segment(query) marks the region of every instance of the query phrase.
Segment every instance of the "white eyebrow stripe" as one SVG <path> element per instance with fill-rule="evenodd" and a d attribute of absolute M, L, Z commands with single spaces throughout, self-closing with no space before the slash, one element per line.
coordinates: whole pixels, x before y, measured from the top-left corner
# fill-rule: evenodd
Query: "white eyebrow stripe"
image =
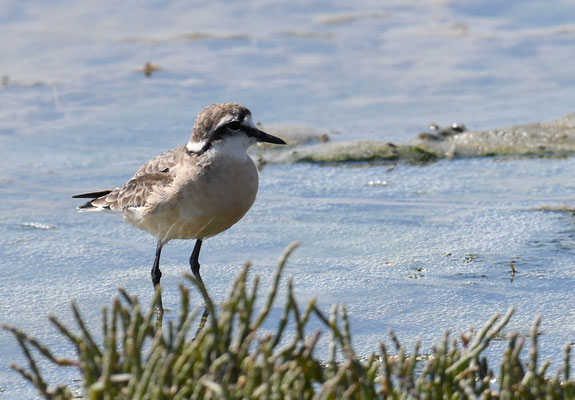
<path fill-rule="evenodd" d="M 214 131 L 221 127 L 222 126 L 232 121 L 237 120 L 237 117 L 233 115 L 227 115 L 221 119 L 213 130 Z"/>
<path fill-rule="evenodd" d="M 257 129 L 257 127 L 253 121 L 252 118 L 251 114 L 248 114 L 244 119 L 242 122 L 242 125 L 252 128 Z"/>
<path fill-rule="evenodd" d="M 228 115 L 224 117 L 223 116 L 213 130 L 214 131 L 227 124 L 233 121 L 238 121 L 238 120 L 237 116 L 233 115 Z M 247 114 L 242 122 L 241 121 L 242 125 L 252 128 L 256 128 L 257 130 L 257 127 L 253 121 L 252 118 L 251 114 Z"/>

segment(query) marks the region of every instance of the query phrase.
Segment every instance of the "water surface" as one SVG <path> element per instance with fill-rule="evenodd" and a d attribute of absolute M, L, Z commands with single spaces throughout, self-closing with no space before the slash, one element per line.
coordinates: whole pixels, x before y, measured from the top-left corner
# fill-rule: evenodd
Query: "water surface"
<path fill-rule="evenodd" d="M 516 123 L 549 120 L 575 110 L 572 59 L 575 49 L 575 5 L 563 1 L 457 2 L 339 2 L 212 2 L 78 3 L 64 0 L 49 3 L 5 1 L 0 11 L 2 84 L 0 91 L 0 253 L 2 260 L 0 321 L 21 327 L 64 355 L 72 352 L 46 321 L 50 312 L 71 323 L 70 300 L 76 300 L 94 331 L 99 332 L 100 306 L 109 303 L 119 285 L 149 301 L 152 293 L 149 275 L 155 248 L 154 239 L 109 215 L 77 214 L 71 194 L 123 184 L 143 162 L 188 140 L 196 113 L 213 102 L 234 101 L 247 105 L 262 123 L 296 123 L 331 133 L 332 140 L 371 139 L 404 142 L 432 123 L 464 122 L 470 129 L 488 129 Z M 254 207 L 238 225 L 204 244 L 201 259 L 205 283 L 216 300 L 223 299 L 237 270 L 249 259 L 267 287 L 280 252 L 293 240 L 302 242 L 286 269 L 302 302 L 316 295 L 326 312 L 333 303 L 347 303 L 358 353 L 368 355 L 392 328 L 409 347 L 418 336 L 427 352 L 446 328 L 455 333 L 483 323 L 494 313 L 515 305 L 517 312 L 508 329 L 527 333 L 534 316 L 543 313 L 540 355 L 552 361 L 553 372 L 561 363 L 563 344 L 573 339 L 575 218 L 568 213 L 538 211 L 538 207 L 573 204 L 575 159 L 500 159 L 446 160 L 422 167 L 403 165 L 278 165 L 265 167 L 260 175 L 260 191 Z M 0 399 L 33 398 L 33 389 L 6 366 L 10 361 L 25 363 L 11 336 L 0 332 Z M 164 305 L 177 308 L 178 289 L 193 243 L 181 241 L 169 244 L 163 252 Z M 73 382 L 75 371 L 45 370 L 50 382 Z M 149 60 L 163 68 L 149 78 L 137 71 Z M 505 343 L 496 343 L 489 353 L 495 363 Z M 519 271 L 511 280 L 509 262 Z"/>

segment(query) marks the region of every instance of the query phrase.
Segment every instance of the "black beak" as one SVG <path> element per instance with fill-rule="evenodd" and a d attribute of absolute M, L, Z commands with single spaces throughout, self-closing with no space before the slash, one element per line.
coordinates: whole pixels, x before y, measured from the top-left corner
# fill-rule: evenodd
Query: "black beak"
<path fill-rule="evenodd" d="M 274 136 L 262 131 L 257 129 L 254 129 L 250 131 L 250 135 L 254 137 L 255 137 L 258 142 L 264 142 L 276 144 L 285 145 L 286 143 L 285 141 L 278 137 Z"/>

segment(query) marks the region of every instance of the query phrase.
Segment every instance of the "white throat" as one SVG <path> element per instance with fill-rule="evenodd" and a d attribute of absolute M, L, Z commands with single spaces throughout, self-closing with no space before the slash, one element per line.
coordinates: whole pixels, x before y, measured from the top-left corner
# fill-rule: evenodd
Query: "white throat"
<path fill-rule="evenodd" d="M 256 143 L 256 139 L 252 137 L 249 137 L 243 134 L 239 134 L 226 137 L 222 140 L 219 140 L 212 143 L 208 151 L 214 153 L 214 155 L 222 155 L 228 157 L 242 158 L 247 156 L 247 149 L 252 145 Z M 202 151 L 207 143 L 207 141 L 194 142 L 190 140 L 186 145 L 186 149 L 191 152 L 195 152 L 196 153 Z"/>
<path fill-rule="evenodd" d="M 216 155 L 225 155 L 226 157 L 230 157 L 243 158 L 247 157 L 247 149 L 252 145 L 256 143 L 256 139 L 242 134 L 230 136 L 224 138 L 223 140 L 214 142 L 211 146 Z"/>

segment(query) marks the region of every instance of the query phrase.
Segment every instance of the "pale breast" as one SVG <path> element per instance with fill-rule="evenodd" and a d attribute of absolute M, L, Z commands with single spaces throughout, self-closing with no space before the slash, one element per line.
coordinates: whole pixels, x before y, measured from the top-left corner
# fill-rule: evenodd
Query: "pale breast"
<path fill-rule="evenodd" d="M 203 166 L 199 174 L 195 165 L 180 165 L 172 185 L 156 195 L 157 199 L 145 209 L 140 210 L 140 216 L 126 214 L 127 219 L 139 228 L 148 231 L 158 238 L 167 241 L 173 239 L 207 238 L 215 235 L 229 228 L 241 219 L 251 207 L 256 197 L 258 186 L 258 177 L 257 170 L 252 160 L 247 156 L 240 158 L 222 158 Z"/>

